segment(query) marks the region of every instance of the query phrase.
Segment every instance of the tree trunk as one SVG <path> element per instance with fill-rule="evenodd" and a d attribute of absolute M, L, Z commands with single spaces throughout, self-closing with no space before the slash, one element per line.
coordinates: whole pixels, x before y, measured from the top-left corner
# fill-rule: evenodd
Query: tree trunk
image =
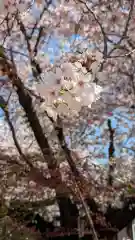
<path fill-rule="evenodd" d="M 70 199 L 71 198 L 60 197 L 62 198 L 57 198 L 57 200 L 59 204 L 61 207 L 60 211 L 61 215 L 61 225 L 62 227 L 71 228 L 69 229 L 77 228 L 77 221 L 79 213 L 79 212 L 77 208 L 76 204 L 72 203 Z M 68 208 L 68 212 L 67 210 Z"/>
<path fill-rule="evenodd" d="M 38 118 L 36 113 L 33 108 L 32 101 L 32 99 L 28 92 L 24 89 L 24 85 L 19 79 L 15 82 L 14 86 L 15 85 L 17 89 L 16 91 L 18 95 L 20 105 L 22 106 L 26 114 L 26 116 L 31 127 L 33 131 L 37 142 L 41 150 L 44 157 L 47 162 L 51 177 L 56 183 L 62 183 L 61 175 L 58 164 L 50 147 L 47 139 L 44 134 Z M 56 196 L 60 211 L 61 217 L 61 223 L 63 227 L 67 227 L 67 223 L 66 218 L 71 219 L 73 215 L 72 212 L 71 208 L 72 204 L 70 199 L 67 197 L 61 197 L 60 198 L 59 193 L 56 188 Z"/>

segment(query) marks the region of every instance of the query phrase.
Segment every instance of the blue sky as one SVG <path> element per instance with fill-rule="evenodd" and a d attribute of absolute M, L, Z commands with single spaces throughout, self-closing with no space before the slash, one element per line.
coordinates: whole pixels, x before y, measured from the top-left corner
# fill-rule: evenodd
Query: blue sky
<path fill-rule="evenodd" d="M 73 49 L 71 50 L 70 46 L 74 41 L 75 39 L 80 40 L 80 43 L 84 38 L 79 35 L 73 35 L 67 39 L 68 38 L 64 38 L 64 35 L 62 39 L 59 39 L 55 37 L 52 35 L 47 45 L 43 46 L 41 51 L 45 52 L 45 54 L 47 54 L 49 56 L 51 64 L 52 62 L 53 64 L 56 58 L 61 56 L 64 52 L 68 52 L 75 51 L 75 49 Z"/>
<path fill-rule="evenodd" d="M 0 118 L 3 117 L 4 112 L 3 111 L 0 107 Z"/>
<path fill-rule="evenodd" d="M 108 161 L 108 149 L 109 145 L 108 141 L 104 146 L 102 143 L 102 134 L 104 133 L 105 127 L 107 130 L 107 123 L 108 117 L 111 121 L 111 125 L 113 126 L 111 127 L 115 129 L 115 139 L 120 139 L 117 143 L 114 139 L 115 153 L 115 157 L 125 156 L 128 155 L 133 156 L 135 155 L 135 151 L 134 150 L 130 150 L 129 148 L 134 149 L 135 139 L 134 135 L 132 137 L 132 132 L 135 127 L 135 113 L 129 113 L 127 108 L 126 110 L 126 107 L 124 112 L 123 109 L 118 108 L 113 110 L 112 114 L 114 114 L 110 117 L 105 116 L 107 117 L 106 118 L 103 124 L 99 126 L 93 126 L 92 131 L 95 130 L 95 134 L 89 134 L 88 139 L 93 139 L 93 142 L 98 136 L 98 140 L 97 142 L 94 146 L 90 144 L 89 146 L 88 144 L 88 148 L 91 152 L 95 151 L 95 153 L 103 154 L 103 157 L 96 158 L 97 163 L 106 164 Z"/>

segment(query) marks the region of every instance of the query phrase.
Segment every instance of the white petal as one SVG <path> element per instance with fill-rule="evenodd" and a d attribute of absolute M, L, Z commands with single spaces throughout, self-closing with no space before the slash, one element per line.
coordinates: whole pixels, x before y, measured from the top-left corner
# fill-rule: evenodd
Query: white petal
<path fill-rule="evenodd" d="M 86 53 L 89 57 L 90 55 L 91 57 L 92 53 L 91 49 L 87 49 Z"/>
<path fill-rule="evenodd" d="M 58 114 L 68 114 L 69 113 L 69 109 L 66 104 L 63 103 L 59 104 L 59 105 L 56 110 Z"/>
<path fill-rule="evenodd" d="M 62 66 L 62 70 L 65 71 L 68 69 L 68 70 L 72 69 L 72 64 L 70 63 L 63 63 Z"/>
<path fill-rule="evenodd" d="M 58 85 L 60 89 L 61 82 L 59 81 L 58 83 L 58 79 L 57 75 L 52 72 L 48 72 L 50 73 L 47 73 L 43 75 L 44 83 L 45 88 L 48 88 L 49 89 L 56 86 L 57 87 Z"/>
<path fill-rule="evenodd" d="M 66 77 L 69 78 L 67 77 L 74 78 L 73 65 L 70 63 L 65 63 L 62 65 L 63 75 L 64 76 Z"/>
<path fill-rule="evenodd" d="M 93 62 L 91 65 L 91 69 L 94 74 L 97 72 L 99 64 L 97 61 Z"/>
<path fill-rule="evenodd" d="M 76 95 L 74 96 L 79 97 L 82 91 L 82 88 L 75 84 L 71 90 L 70 89 L 71 94 Z"/>
<path fill-rule="evenodd" d="M 103 72 L 97 72 L 97 78 L 101 81 L 105 81 L 107 78 L 107 73 Z"/>
<path fill-rule="evenodd" d="M 85 75 L 87 72 L 87 71 L 85 67 L 82 67 L 82 71 Z"/>
<path fill-rule="evenodd" d="M 82 94 L 81 98 L 82 100 L 82 104 L 85 106 L 91 105 L 95 100 L 95 98 L 94 94 L 90 93 L 92 94 L 89 94 L 89 96 L 85 94 Z"/>
<path fill-rule="evenodd" d="M 62 83 L 63 87 L 64 88 L 68 90 L 72 89 L 73 87 L 73 83 L 70 81 L 66 81 L 64 79 Z"/>
<path fill-rule="evenodd" d="M 50 73 L 46 73 L 44 80 L 45 81 L 45 85 L 46 87 L 50 87 L 54 85 L 55 83 L 56 85 L 56 77 L 54 73 L 52 72 L 48 72 Z"/>
<path fill-rule="evenodd" d="M 65 92 L 62 96 L 62 98 L 66 103 L 67 101 L 67 103 L 72 101 L 72 96 L 69 92 Z"/>
<path fill-rule="evenodd" d="M 82 68 L 82 64 L 80 62 L 76 62 L 74 63 L 75 67 L 76 67 L 80 69 Z"/>
<path fill-rule="evenodd" d="M 56 77 L 61 78 L 62 76 L 62 72 L 60 68 L 56 68 Z"/>
<path fill-rule="evenodd" d="M 92 75 L 93 74 L 89 73 L 83 76 L 85 77 L 83 78 L 84 82 L 91 82 L 92 78 Z"/>
<path fill-rule="evenodd" d="M 96 95 L 99 95 L 103 90 L 103 88 L 101 86 L 97 85 L 95 87 L 95 91 Z"/>
<path fill-rule="evenodd" d="M 56 110 L 50 107 L 46 107 L 46 110 L 49 116 L 53 118 L 54 121 L 58 120 L 57 119 L 57 114 Z"/>
<path fill-rule="evenodd" d="M 46 109 L 46 105 L 44 101 L 40 106 L 40 109 L 42 113 L 44 113 Z"/>
<path fill-rule="evenodd" d="M 103 54 L 102 53 L 97 51 L 95 57 L 98 62 L 100 62 L 103 58 Z"/>
<path fill-rule="evenodd" d="M 56 91 L 48 91 L 46 96 L 46 100 L 48 104 L 52 104 L 57 98 L 58 96 L 58 92 Z"/>
<path fill-rule="evenodd" d="M 46 92 L 47 94 L 44 84 L 37 84 L 36 87 L 37 92 L 42 96 L 46 96 Z"/>
<path fill-rule="evenodd" d="M 72 110 L 80 111 L 81 109 L 81 103 L 74 98 L 72 96 L 69 92 L 67 92 L 62 96 L 64 101 L 68 104 L 68 107 Z"/>
<path fill-rule="evenodd" d="M 71 110 L 74 110 L 78 112 L 81 110 L 82 104 L 74 99 L 73 99 L 71 104 L 69 105 L 68 105 Z"/>
<path fill-rule="evenodd" d="M 82 103 L 85 107 L 86 106 L 90 105 L 98 99 L 98 96 L 101 91 L 102 88 L 100 86 L 96 86 L 96 83 L 95 85 L 94 83 L 89 85 L 87 84 L 80 94 L 80 99 L 81 97 Z"/>

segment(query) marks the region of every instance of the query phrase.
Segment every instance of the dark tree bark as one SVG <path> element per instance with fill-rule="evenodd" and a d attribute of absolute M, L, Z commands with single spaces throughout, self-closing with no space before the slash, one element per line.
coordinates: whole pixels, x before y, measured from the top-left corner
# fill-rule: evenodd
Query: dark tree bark
<path fill-rule="evenodd" d="M 78 208 L 77 210 L 77 206 L 74 202 L 73 204 L 69 198 L 62 197 L 64 198 L 60 197 L 62 198 L 57 199 L 57 200 L 61 206 L 61 225 L 62 227 L 71 228 L 69 229 L 77 228 L 77 219 L 79 215 Z M 66 208 L 70 209 L 69 210 L 68 213 Z"/>
<path fill-rule="evenodd" d="M 44 134 L 38 118 L 36 113 L 33 108 L 32 101 L 32 99 L 28 92 L 25 89 L 20 79 L 17 79 L 14 83 L 19 100 L 20 105 L 22 106 L 26 114 L 26 116 L 35 136 L 35 137 L 44 157 L 47 162 L 49 170 L 51 175 L 51 179 L 54 179 L 54 182 L 58 183 L 62 183 L 61 175 L 57 161 L 54 156 L 47 139 Z M 71 204 L 72 205 L 71 201 L 68 197 L 60 197 L 59 191 L 58 193 L 56 188 L 56 196 L 60 211 L 61 217 L 61 222 L 62 226 L 67 227 L 67 215 L 70 220 L 72 217 L 72 212 L 70 208 Z"/>
<path fill-rule="evenodd" d="M 56 187 L 58 184 L 62 184 L 62 179 L 57 160 L 54 155 L 52 151 L 48 142 L 48 139 L 46 138 L 39 120 L 37 115 L 33 107 L 32 101 L 32 97 L 31 97 L 29 92 L 25 89 L 24 85 L 20 78 L 18 77 L 16 68 L 12 54 L 12 50 L 11 53 L 11 64 L 7 59 L 5 55 L 1 60 L 0 58 L 0 63 L 3 67 L 4 71 L 12 82 L 12 84 L 15 89 L 18 96 L 19 102 L 23 109 L 26 115 L 26 117 L 31 128 L 34 134 L 36 140 L 39 146 L 44 158 L 48 165 L 48 168 L 50 172 L 51 178 L 56 183 Z M 72 217 L 72 211 L 70 211 L 69 203 L 70 201 L 70 206 L 72 205 L 71 201 L 68 195 L 63 197 L 62 194 L 60 197 L 60 194 L 57 188 L 55 188 L 56 192 L 56 198 L 59 205 L 60 212 L 61 216 L 61 223 L 63 226 L 66 225 L 66 216 L 70 216 L 71 219 Z M 63 206 L 64 208 L 64 215 L 63 212 Z"/>

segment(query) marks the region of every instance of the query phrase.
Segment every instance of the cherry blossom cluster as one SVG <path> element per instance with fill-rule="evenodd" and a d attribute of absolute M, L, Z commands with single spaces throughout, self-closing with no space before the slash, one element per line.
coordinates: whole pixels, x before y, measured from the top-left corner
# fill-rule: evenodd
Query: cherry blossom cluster
<path fill-rule="evenodd" d="M 99 59 L 91 64 L 91 70 L 92 71 L 88 72 L 85 67 L 82 66 L 81 62 L 78 61 L 73 63 L 69 62 L 62 63 L 60 67 L 56 67 L 54 71 L 49 72 L 42 74 L 42 78 L 45 82 L 42 84 L 37 84 L 36 89 L 37 87 L 37 92 L 43 97 L 45 98 L 47 107 L 48 106 L 53 106 L 58 114 L 64 114 L 78 113 L 81 109 L 82 106 L 86 106 L 90 108 L 92 103 L 99 99 L 99 96 L 102 90 L 102 88 L 94 83 L 93 80 L 95 76 L 97 73 L 99 64 L 101 60 L 99 57 Z"/>
<path fill-rule="evenodd" d="M 1 0 L 0 3 L 0 15 L 6 15 L 8 13 L 13 13 L 17 11 L 18 10 L 20 11 L 18 12 L 23 12 L 25 11 L 31 6 L 34 1 L 28 0 Z"/>

